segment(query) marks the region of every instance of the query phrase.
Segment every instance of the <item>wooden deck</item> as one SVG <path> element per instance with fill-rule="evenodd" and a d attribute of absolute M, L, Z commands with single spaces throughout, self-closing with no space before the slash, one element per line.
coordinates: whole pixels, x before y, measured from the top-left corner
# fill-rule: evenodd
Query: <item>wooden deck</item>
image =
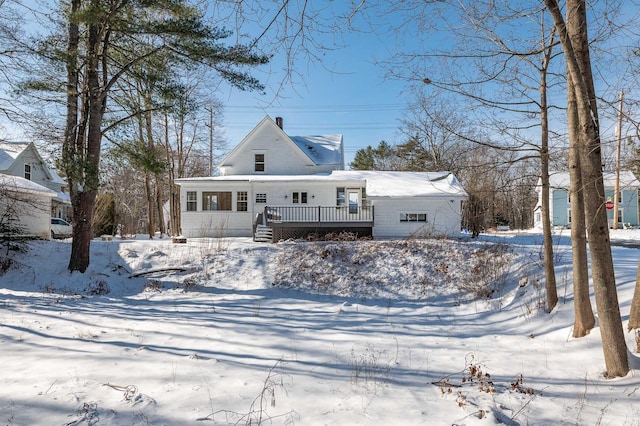
<path fill-rule="evenodd" d="M 364 237 L 371 237 L 374 220 L 374 206 L 355 206 L 266 206 L 263 213 L 258 215 L 254 224 L 254 240 L 262 240 L 255 237 L 260 224 L 262 229 L 268 229 L 271 234 L 272 242 L 289 239 L 304 238 L 310 235 L 322 236 L 333 233 L 348 232 Z"/>
<path fill-rule="evenodd" d="M 374 206 L 266 206 L 264 212 L 264 217 L 266 220 L 266 225 L 272 227 L 324 227 L 337 228 L 372 227 L 374 220 Z"/>

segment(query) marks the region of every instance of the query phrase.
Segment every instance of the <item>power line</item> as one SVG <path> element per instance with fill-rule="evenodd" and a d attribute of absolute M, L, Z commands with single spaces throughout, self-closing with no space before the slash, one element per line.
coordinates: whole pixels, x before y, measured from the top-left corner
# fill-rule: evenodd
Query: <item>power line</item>
<path fill-rule="evenodd" d="M 396 103 L 394 104 L 363 104 L 341 105 L 301 105 L 279 106 L 271 106 L 267 108 L 261 108 L 256 106 L 240 105 L 227 105 L 223 108 L 228 111 L 250 111 L 263 112 L 268 110 L 273 111 L 275 110 L 289 113 L 296 112 L 306 112 L 310 113 L 327 112 L 361 112 L 384 111 L 398 111 L 404 109 L 407 105 Z"/>
<path fill-rule="evenodd" d="M 306 130 L 311 129 L 311 130 L 334 129 L 330 132 L 336 133 L 340 133 L 344 130 L 374 130 L 397 129 L 399 125 L 391 123 L 343 123 L 331 122 L 329 123 L 325 123 L 291 124 L 286 126 L 286 131 L 288 132 L 292 130 Z M 224 122 L 223 127 L 230 129 L 243 129 L 252 126 L 248 123 L 230 122 Z"/>

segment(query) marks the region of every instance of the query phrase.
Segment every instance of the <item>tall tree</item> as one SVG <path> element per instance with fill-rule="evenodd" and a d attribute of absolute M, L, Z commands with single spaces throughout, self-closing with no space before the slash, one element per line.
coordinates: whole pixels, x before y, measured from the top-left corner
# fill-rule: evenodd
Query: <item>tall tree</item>
<path fill-rule="evenodd" d="M 595 319 L 590 299 L 587 243 L 586 230 L 585 208 L 582 177 L 580 163 L 580 154 L 577 149 L 579 145 L 580 131 L 580 124 L 578 115 L 576 93 L 572 79 L 567 79 L 567 118 L 570 147 L 567 160 L 570 177 L 569 199 L 570 205 L 573 278 L 574 302 L 574 316 L 573 337 L 585 337 L 595 325 Z M 567 10 L 567 21 L 579 19 L 578 15 Z M 574 25 L 578 26 L 580 22 L 575 22 Z"/>
<path fill-rule="evenodd" d="M 199 12 L 185 1 L 114 0 L 107 2 L 95 0 L 72 0 L 66 14 L 68 25 L 67 47 L 64 55 L 67 72 L 67 117 L 62 160 L 69 185 L 73 210 L 74 232 L 69 270 L 85 272 L 90 260 L 91 223 L 94 203 L 98 188 L 99 164 L 102 139 L 109 95 L 116 82 L 135 65 L 167 52 L 179 56 L 184 60 L 207 65 L 238 89 L 262 89 L 260 83 L 237 66 L 252 66 L 267 63 L 267 57 L 252 53 L 252 48 L 244 45 L 223 46 L 222 41 L 231 34 L 226 31 L 208 26 Z M 147 44 L 149 34 L 155 34 L 154 43 Z M 118 61 L 111 60 L 115 51 L 119 53 Z M 132 42 L 137 45 L 137 49 L 127 50 Z"/>
<path fill-rule="evenodd" d="M 520 154 L 515 160 L 527 160 L 535 154 L 540 164 L 539 174 L 542 185 L 542 213 L 547 310 L 551 311 L 557 304 L 557 295 L 549 207 L 549 184 L 550 138 L 549 119 L 553 106 L 549 105 L 547 91 L 562 83 L 553 61 L 557 54 L 554 50 L 557 40 L 553 25 L 547 25 L 541 4 L 519 2 L 486 0 L 478 1 L 442 2 L 432 8 L 435 19 L 424 22 L 432 31 L 425 31 L 425 35 L 444 32 L 452 36 L 443 48 L 422 51 L 399 49 L 395 57 L 385 63 L 390 75 L 414 82 L 427 68 L 429 75 L 422 75 L 422 83 L 454 95 L 468 106 L 467 115 L 480 126 L 484 125 L 493 136 L 494 147 Z M 396 8 L 403 13 L 426 13 L 424 1 L 410 1 Z M 532 128 L 539 128 L 539 137 L 532 137 Z M 437 118 L 444 123 L 451 119 L 445 116 Z M 475 143 L 484 144 L 484 140 L 476 138 Z"/>
<path fill-rule="evenodd" d="M 355 152 L 354 160 L 350 164 L 350 168 L 358 170 L 398 170 L 396 165 L 398 157 L 397 149 L 388 144 L 386 141 L 381 141 L 376 148 L 368 146 Z"/>
<path fill-rule="evenodd" d="M 557 0 L 544 0 L 553 19 L 561 41 L 567 65 L 567 79 L 570 79 L 575 94 L 579 133 L 575 148 L 579 154 L 585 204 L 586 225 L 589 235 L 589 244 L 596 304 L 599 319 L 607 377 L 618 377 L 626 375 L 629 370 L 629 366 L 617 295 L 609 235 L 608 219 L 604 205 L 604 191 L 598 114 L 589 54 L 589 42 L 587 28 L 586 5 L 584 0 L 568 0 L 566 6 L 569 14 L 576 13 L 575 17 L 565 22 Z"/>

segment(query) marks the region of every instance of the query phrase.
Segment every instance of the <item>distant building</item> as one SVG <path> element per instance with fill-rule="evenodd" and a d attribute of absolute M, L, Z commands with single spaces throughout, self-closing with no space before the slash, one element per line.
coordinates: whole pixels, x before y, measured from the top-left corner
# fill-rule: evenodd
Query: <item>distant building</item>
<path fill-rule="evenodd" d="M 0 174 L 0 238 L 27 237 L 49 239 L 51 235 L 51 218 L 50 214 L 52 199 L 56 196 L 56 192 L 21 177 Z"/>
<path fill-rule="evenodd" d="M 569 195 L 569 172 L 550 172 L 550 189 L 549 193 L 551 226 L 570 227 L 571 223 L 571 201 Z M 640 182 L 631 171 L 621 171 L 619 181 L 618 208 L 618 216 L 619 228 L 626 226 L 640 226 L 638 203 L 638 191 L 640 187 Z M 610 201 L 609 206 L 611 207 L 614 200 L 615 172 L 603 172 L 603 179 L 605 194 L 605 202 Z M 538 200 L 534 213 L 534 225 L 542 228 L 542 216 L 541 212 L 542 200 L 542 191 L 541 182 L 539 179 L 537 188 Z M 606 209 L 611 227 L 613 224 L 613 209 L 605 204 L 602 208 Z"/>
<path fill-rule="evenodd" d="M 33 143 L 17 142 L 0 142 L 0 173 L 7 175 L 15 176 L 26 179 L 44 187 L 56 193 L 51 202 L 51 209 L 50 216 L 64 219 L 69 222 L 71 218 L 71 205 L 66 183 L 41 157 Z"/>

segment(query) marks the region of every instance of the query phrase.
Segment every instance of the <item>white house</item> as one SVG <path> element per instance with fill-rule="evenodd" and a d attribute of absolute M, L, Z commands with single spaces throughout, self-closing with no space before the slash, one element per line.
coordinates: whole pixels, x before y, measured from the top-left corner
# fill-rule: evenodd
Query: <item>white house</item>
<path fill-rule="evenodd" d="M 64 219 L 69 221 L 71 214 L 71 205 L 66 183 L 41 157 L 33 143 L 15 142 L 0 142 L 0 173 L 13 176 L 20 177 L 33 182 L 54 192 L 55 194 L 51 201 L 50 216 Z"/>
<path fill-rule="evenodd" d="M 310 233 L 325 233 L 345 230 L 375 237 L 403 237 L 423 233 L 451 235 L 460 231 L 461 203 L 468 195 L 454 176 L 448 172 L 429 173 L 407 172 L 345 171 L 342 135 L 291 137 L 284 132 L 282 118 L 274 120 L 267 116 L 233 149 L 220 165 L 221 176 L 177 179 L 176 183 L 181 186 L 181 233 L 187 237 L 208 236 L 251 236 L 273 240 L 304 236 Z"/>
<path fill-rule="evenodd" d="M 42 238 L 47 239 L 51 237 L 51 203 L 56 194 L 55 192 L 31 181 L 20 177 L 0 174 L 0 237 L 13 236 Z"/>

